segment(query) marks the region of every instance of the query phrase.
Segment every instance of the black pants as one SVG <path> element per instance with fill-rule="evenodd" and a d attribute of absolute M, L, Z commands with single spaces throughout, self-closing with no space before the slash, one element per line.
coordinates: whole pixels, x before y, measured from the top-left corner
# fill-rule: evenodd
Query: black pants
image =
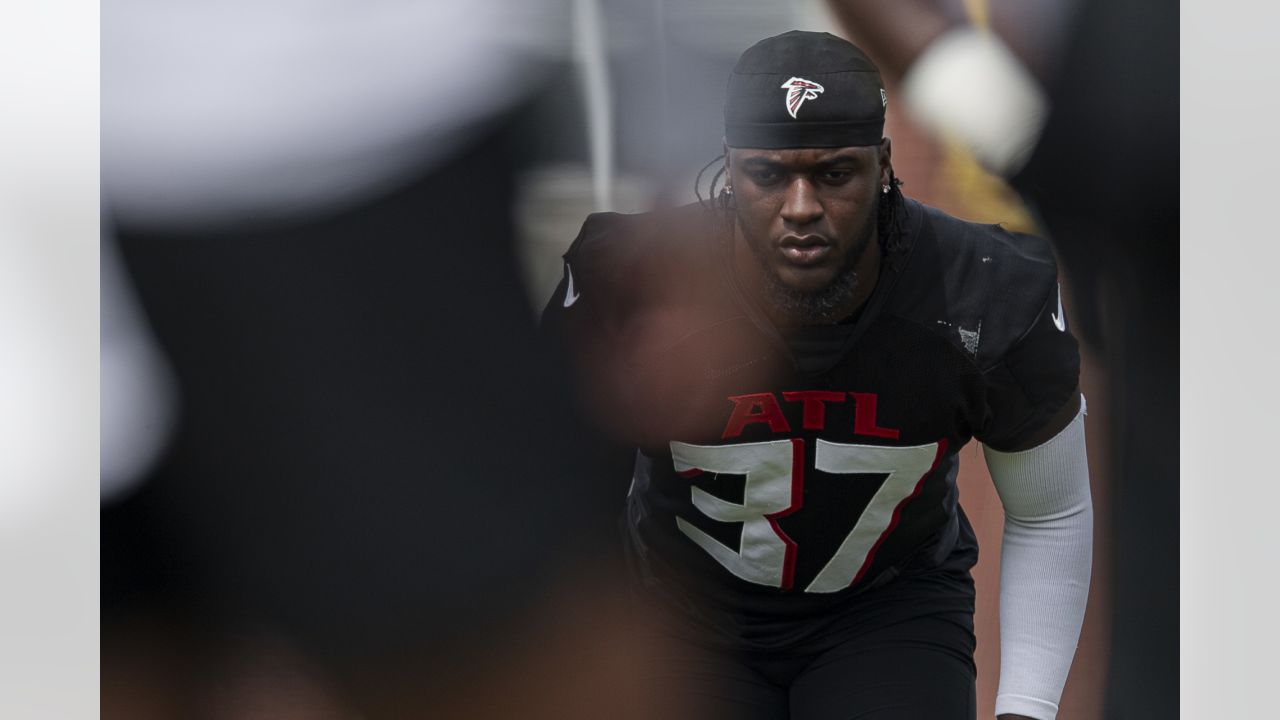
<path fill-rule="evenodd" d="M 779 648 L 753 649 L 703 641 L 699 636 L 686 634 L 674 640 L 646 670 L 652 679 L 651 691 L 671 701 L 672 717 L 749 720 L 973 720 L 976 712 L 972 586 L 966 571 L 960 583 L 948 578 L 946 585 L 961 591 L 947 596 L 923 596 L 905 587 L 888 588 L 870 603 L 859 603 L 840 617 L 827 620 L 807 637 Z"/>

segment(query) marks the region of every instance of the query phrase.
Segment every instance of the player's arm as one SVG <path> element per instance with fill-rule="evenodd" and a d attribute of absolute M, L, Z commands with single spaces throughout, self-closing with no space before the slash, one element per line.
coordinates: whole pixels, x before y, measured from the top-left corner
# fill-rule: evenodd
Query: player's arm
<path fill-rule="evenodd" d="M 578 236 L 564 255 L 564 274 L 545 306 L 540 318 L 539 335 L 548 352 L 563 367 L 571 371 L 577 410 L 590 432 L 583 432 L 583 450 L 599 454 L 603 477 L 620 477 L 620 488 L 625 491 L 635 457 L 635 446 L 619 418 L 623 414 L 613 411 L 619 404 L 615 368 L 618 361 L 611 340 L 613 319 L 619 312 L 618 285 L 605 270 L 617 259 L 608 234 L 609 222 L 606 216 L 595 215 L 588 217 Z"/>
<path fill-rule="evenodd" d="M 539 328 L 541 338 L 566 367 L 572 368 L 578 400 L 583 412 L 593 418 L 593 422 L 608 424 L 618 414 L 610 411 L 618 404 L 616 385 L 617 345 L 614 341 L 617 317 L 620 313 L 619 286 L 615 276 L 620 247 L 608 216 L 590 215 L 584 223 L 580 232 L 563 256 L 563 277 L 544 307 Z"/>
<path fill-rule="evenodd" d="M 996 709 L 1002 719 L 1021 716 L 1043 720 L 1053 720 L 1075 651 L 1084 614 L 1090 581 L 1092 544 L 1092 512 L 1084 429 L 1085 407 L 1078 399 L 1063 409 L 1074 409 L 1074 415 L 1065 426 L 1043 442 L 1025 450 L 1006 453 L 984 447 L 988 467 L 1005 510 L 1000 583 L 1001 672 Z"/>
<path fill-rule="evenodd" d="M 990 421 L 980 436 L 991 475 L 1005 511 L 1000 588 L 1001 671 L 995 712 L 1004 720 L 1020 717 L 1053 720 L 1077 645 L 1090 583 L 1092 548 L 1092 510 L 1084 429 L 1085 406 L 1078 389 L 1079 361 L 1078 346 L 1068 330 L 1058 288 L 1048 264 L 1040 264 L 1034 272 L 1010 278 L 1028 289 L 1025 299 L 1037 298 L 1035 319 L 1013 321 L 1011 327 L 1026 327 L 986 373 Z M 1037 244 L 1024 244 L 1029 254 L 1044 250 Z"/>

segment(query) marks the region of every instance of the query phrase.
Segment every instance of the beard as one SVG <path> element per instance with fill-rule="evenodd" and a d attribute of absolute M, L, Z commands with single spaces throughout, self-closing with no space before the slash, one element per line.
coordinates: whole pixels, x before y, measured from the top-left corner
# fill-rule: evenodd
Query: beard
<path fill-rule="evenodd" d="M 785 285 L 772 268 L 767 268 L 763 274 L 763 282 L 766 298 L 776 313 L 804 325 L 837 324 L 841 319 L 842 310 L 848 307 L 854 297 L 859 286 L 858 274 L 853 267 L 843 269 L 826 288 L 810 293 L 800 291 Z"/>
<path fill-rule="evenodd" d="M 763 243 L 747 242 L 761 270 L 765 299 L 777 315 L 802 325 L 836 324 L 851 312 L 850 307 L 860 285 L 860 280 L 856 268 L 866 251 L 874 234 L 875 224 L 869 224 L 857 243 L 846 256 L 845 261 L 837 274 L 828 285 L 814 292 L 803 292 L 785 284 L 767 257 L 773 250 Z"/>

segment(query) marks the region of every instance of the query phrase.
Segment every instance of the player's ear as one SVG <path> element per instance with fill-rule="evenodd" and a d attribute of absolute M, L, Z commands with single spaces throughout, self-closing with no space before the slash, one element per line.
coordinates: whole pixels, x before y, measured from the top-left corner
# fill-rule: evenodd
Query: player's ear
<path fill-rule="evenodd" d="M 878 146 L 878 157 L 880 172 L 880 176 L 879 181 L 881 185 L 886 185 L 890 184 L 893 178 L 893 174 L 891 160 L 891 142 L 889 137 L 883 137 Z"/>

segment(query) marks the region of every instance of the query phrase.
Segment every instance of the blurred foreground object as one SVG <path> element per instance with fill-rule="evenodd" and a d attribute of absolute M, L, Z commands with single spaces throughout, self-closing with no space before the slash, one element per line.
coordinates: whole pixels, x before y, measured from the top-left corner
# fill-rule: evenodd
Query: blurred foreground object
<path fill-rule="evenodd" d="M 276 2 L 198 2 L 175 8 L 127 0 L 110 0 L 102 15 L 102 143 L 104 187 L 116 218 L 135 224 L 203 225 L 320 212 L 370 196 L 457 152 L 461 143 L 478 141 L 494 118 L 528 97 L 567 45 L 568 9 L 561 0 L 439 2 L 331 3 L 315 6 Z"/>
<path fill-rule="evenodd" d="M 872 54 L 890 53 L 907 86 L 917 87 L 916 107 L 931 124 L 970 144 L 978 157 L 1006 158 L 989 164 L 1008 173 L 1055 244 L 1073 286 L 1078 330 L 1105 358 L 1111 391 L 1111 512 L 1107 522 L 1112 552 L 1112 641 L 1106 714 L 1111 718 L 1175 717 L 1178 700 L 1178 469 L 1177 459 L 1179 306 L 1178 283 L 1178 4 L 1090 0 L 1074 3 L 1051 57 L 1022 57 L 1044 79 L 1040 90 L 1026 86 L 1026 73 L 1008 65 L 1011 54 L 994 49 L 997 39 L 978 40 L 938 3 L 919 0 L 890 4 L 831 0 L 849 33 L 873 42 Z M 1046 98 L 1049 112 L 1025 162 L 966 128 L 972 97 L 959 105 L 926 89 L 963 86 L 981 97 L 1008 89 L 988 76 L 958 77 L 959 67 L 990 68 L 994 62 L 1003 75 L 1020 77 L 1014 95 Z M 1036 103 L 1013 101 L 1005 111 L 1024 113 L 1001 121 L 1007 126 L 1038 127 Z M 945 66 L 935 60 L 944 54 L 952 59 Z"/>
<path fill-rule="evenodd" d="M 142 668 L 104 678 L 105 717 L 240 715 L 233 704 L 208 709 L 209 694 L 230 676 L 261 690 L 279 672 L 296 678 L 297 704 L 275 695 L 280 713 L 308 716 L 307 707 L 368 717 L 652 717 L 634 686 L 634 664 L 652 643 L 626 600 L 614 555 L 614 516 L 626 487 L 577 447 L 593 435 L 573 410 L 560 359 L 538 344 L 514 250 L 514 179 L 528 150 L 518 121 L 559 62 L 568 9 L 556 2 L 482 2 L 461 3 L 199 4 L 178 10 L 113 2 L 103 12 L 103 152 L 107 222 L 158 348 L 171 368 L 182 403 L 170 447 L 135 492 L 103 508 L 103 662 Z"/>
<path fill-rule="evenodd" d="M 113 500 L 132 490 L 145 476 L 162 452 L 172 433 L 178 403 L 172 373 L 155 344 L 122 266 L 114 239 L 106 237 L 100 244 L 101 297 L 100 358 L 101 391 L 100 490 L 103 501 Z"/>

